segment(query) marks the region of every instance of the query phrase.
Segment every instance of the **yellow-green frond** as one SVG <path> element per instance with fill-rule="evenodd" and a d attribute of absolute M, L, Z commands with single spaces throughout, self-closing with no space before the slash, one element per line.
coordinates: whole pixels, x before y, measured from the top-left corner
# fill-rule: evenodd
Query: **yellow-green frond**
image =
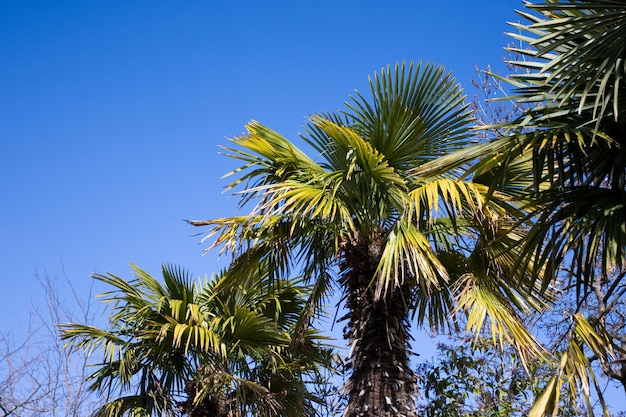
<path fill-rule="evenodd" d="M 543 357 L 546 353 L 537 340 L 530 332 L 508 303 L 503 298 L 501 294 L 486 285 L 479 285 L 471 274 L 468 274 L 458 281 L 455 313 L 463 312 L 466 316 L 466 330 L 477 338 L 486 331 L 490 334 L 491 341 L 496 345 L 502 346 L 509 344 L 515 347 L 521 355 L 523 363 L 527 363 L 528 359 L 533 356 Z"/>
<path fill-rule="evenodd" d="M 407 222 L 401 222 L 389 232 L 376 273 L 377 297 L 389 290 L 396 287 L 409 279 L 413 280 L 427 292 L 432 285 L 436 286 L 441 281 L 447 280 L 447 272 L 438 259 L 426 237 L 415 224 Z"/>
<path fill-rule="evenodd" d="M 593 405 L 590 400 L 592 388 L 597 396 L 605 417 L 610 416 L 599 384 L 589 357 L 587 349 L 597 355 L 612 355 L 611 342 L 610 337 L 601 330 L 597 329 L 581 314 L 575 314 L 572 318 L 573 326 L 566 340 L 566 347 L 560 355 L 559 366 L 530 411 L 529 417 L 557 416 L 559 411 L 559 403 L 564 392 L 573 399 L 584 397 L 589 414 L 593 416 Z"/>

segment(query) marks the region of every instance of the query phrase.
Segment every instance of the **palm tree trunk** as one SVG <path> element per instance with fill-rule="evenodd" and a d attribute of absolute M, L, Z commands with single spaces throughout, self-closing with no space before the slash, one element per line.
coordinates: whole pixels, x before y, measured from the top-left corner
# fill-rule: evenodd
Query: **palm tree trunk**
<path fill-rule="evenodd" d="M 350 248 L 345 253 L 346 257 L 341 282 L 347 293 L 346 303 L 348 324 L 344 330 L 344 336 L 350 343 L 349 367 L 352 371 L 344 390 L 348 396 L 348 403 L 343 417 L 372 416 L 417 416 L 414 400 L 415 388 L 415 376 L 409 365 L 409 351 L 408 314 L 411 303 L 411 291 L 407 284 L 388 290 L 379 300 L 375 296 L 375 286 L 372 281 L 380 256 L 379 245 L 369 244 Z"/>

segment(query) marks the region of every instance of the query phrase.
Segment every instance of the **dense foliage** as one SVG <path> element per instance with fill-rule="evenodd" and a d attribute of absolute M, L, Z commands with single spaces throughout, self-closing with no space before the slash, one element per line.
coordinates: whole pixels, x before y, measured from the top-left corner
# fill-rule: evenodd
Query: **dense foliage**
<path fill-rule="evenodd" d="M 438 345 L 438 354 L 435 358 L 418 364 L 420 400 L 418 405 L 422 415 L 429 417 L 526 417 L 531 409 L 534 401 L 543 388 L 546 378 L 557 364 L 538 361 L 522 364 L 515 352 L 509 349 L 504 351 L 494 348 L 489 341 L 482 340 L 475 344 L 464 343 L 459 340 Z M 561 402 L 559 415 L 573 417 L 586 415 L 583 408 L 579 408 L 577 402 L 567 399 Z"/>

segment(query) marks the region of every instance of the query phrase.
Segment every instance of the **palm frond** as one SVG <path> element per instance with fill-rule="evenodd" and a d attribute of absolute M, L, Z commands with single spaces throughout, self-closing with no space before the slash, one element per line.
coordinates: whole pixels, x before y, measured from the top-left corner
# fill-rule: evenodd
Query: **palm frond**
<path fill-rule="evenodd" d="M 61 339 L 66 342 L 65 346 L 67 347 L 71 345 L 85 350 L 86 354 L 90 356 L 96 352 L 100 350 L 106 360 L 113 360 L 119 353 L 119 349 L 127 343 L 127 338 L 123 338 L 119 335 L 93 326 L 70 323 L 59 325 L 61 332 Z"/>
<path fill-rule="evenodd" d="M 93 413 L 93 417 L 117 417 L 127 415 L 130 417 L 152 417 L 153 413 L 153 407 L 149 404 L 150 400 L 138 395 L 120 397 L 107 403 L 98 409 Z M 163 410 L 165 416 L 175 416 L 173 410 Z"/>
<path fill-rule="evenodd" d="M 486 330 L 490 335 L 491 340 L 494 345 L 502 346 L 509 344 L 515 347 L 518 351 L 523 363 L 527 363 L 531 357 L 541 357 L 547 353 L 526 327 L 509 302 L 499 291 L 495 291 L 490 285 L 481 284 L 481 278 L 470 273 L 457 282 L 456 294 L 456 304 L 455 313 L 465 312 L 466 316 L 466 330 L 477 338 Z"/>
<path fill-rule="evenodd" d="M 440 176 L 422 180 L 415 183 L 412 189 L 409 193 L 409 197 L 413 203 L 412 207 L 418 220 L 425 220 L 431 225 L 443 216 L 439 212 L 441 211 L 445 213 L 444 217 L 448 217 L 453 222 L 459 217 L 466 215 L 472 215 L 482 210 L 482 207 L 486 200 L 487 188 L 480 184 Z"/>
<path fill-rule="evenodd" d="M 589 321 L 579 313 L 572 317 L 573 326 L 566 340 L 566 347 L 560 357 L 559 366 L 530 411 L 529 417 L 557 416 L 563 388 L 567 388 L 568 395 L 575 399 L 581 396 L 585 399 L 589 415 L 593 415 L 593 405 L 590 400 L 592 386 L 597 396 L 605 416 L 610 417 L 603 395 L 602 390 L 598 382 L 592 365 L 586 352 L 586 348 L 595 354 L 605 354 L 611 351 L 611 338 L 605 333 L 594 328 Z"/>
<path fill-rule="evenodd" d="M 539 57 L 554 51 L 558 54 L 550 58 L 541 71 L 547 75 L 545 83 L 551 86 L 550 91 L 557 97 L 558 103 L 562 106 L 572 98 L 577 100 L 579 114 L 589 100 L 593 102 L 593 118 L 599 120 L 611 113 L 616 121 L 619 114 L 620 92 L 623 88 L 624 62 L 626 55 L 626 47 L 623 41 L 625 35 L 626 7 L 622 2 L 609 2 L 601 1 L 571 2 L 560 1 L 544 4 L 530 5 L 529 7 L 550 18 L 532 24 L 546 34 L 533 42 Z"/>
<path fill-rule="evenodd" d="M 539 262 L 546 266 L 548 273 L 543 280 L 543 287 L 547 286 L 549 278 L 566 259 L 571 253 L 571 270 L 577 272 L 579 289 L 588 284 L 598 272 L 597 267 L 601 266 L 599 272 L 604 275 L 613 268 L 622 266 L 626 255 L 626 212 L 624 208 L 626 203 L 626 195 L 624 191 L 582 186 L 560 192 L 546 193 L 546 208 L 537 219 L 544 227 L 531 229 L 528 238 L 530 242 L 545 242 L 541 247 L 528 246 L 526 252 L 534 247 Z"/>
<path fill-rule="evenodd" d="M 357 132 L 368 139 L 374 147 L 385 156 L 391 166 L 400 171 L 411 169 L 425 162 L 447 154 L 454 150 L 461 149 L 473 142 L 473 135 L 469 128 L 471 124 L 471 115 L 462 90 L 453 77 L 442 66 L 410 62 L 387 67 L 370 79 L 371 101 L 358 92 L 348 104 L 347 117 L 352 120 L 357 127 Z"/>
<path fill-rule="evenodd" d="M 402 222 L 389 231 L 376 273 L 376 278 L 377 297 L 391 289 L 395 288 L 406 282 L 415 280 L 427 293 L 431 286 L 435 286 L 441 281 L 447 280 L 447 273 L 433 251 L 429 241 L 426 237 L 414 224 Z"/>

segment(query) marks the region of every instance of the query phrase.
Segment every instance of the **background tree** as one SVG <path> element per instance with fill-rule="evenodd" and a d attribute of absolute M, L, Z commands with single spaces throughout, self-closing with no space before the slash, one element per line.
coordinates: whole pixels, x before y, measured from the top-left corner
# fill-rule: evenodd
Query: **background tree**
<path fill-rule="evenodd" d="M 59 285 L 63 282 L 44 273 L 39 279 L 45 298 L 45 306 L 33 312 L 28 319 L 27 327 L 23 335 L 8 332 L 0 334 L 0 414 L 5 417 L 81 417 L 88 414 L 104 400 L 91 394 L 87 388 L 87 358 L 79 352 L 71 351 L 63 348 L 56 323 L 79 319 L 87 323 L 92 323 L 97 315 L 93 305 L 80 299 L 69 284 Z M 61 297 L 61 287 L 74 296 L 70 299 L 77 304 L 78 310 L 74 312 L 65 306 L 72 304 Z"/>
<path fill-rule="evenodd" d="M 490 342 L 484 339 L 472 344 L 462 339 L 455 338 L 448 344 L 438 344 L 438 356 L 431 360 L 421 362 L 418 366 L 418 383 L 421 395 L 418 406 L 423 415 L 430 417 L 520 417 L 528 415 L 536 399 L 557 363 L 537 360 L 524 364 L 520 362 L 517 353 L 510 348 L 502 350 L 494 348 Z M 559 416 L 586 416 L 586 411 L 573 399 L 564 394 L 559 409 Z"/>

